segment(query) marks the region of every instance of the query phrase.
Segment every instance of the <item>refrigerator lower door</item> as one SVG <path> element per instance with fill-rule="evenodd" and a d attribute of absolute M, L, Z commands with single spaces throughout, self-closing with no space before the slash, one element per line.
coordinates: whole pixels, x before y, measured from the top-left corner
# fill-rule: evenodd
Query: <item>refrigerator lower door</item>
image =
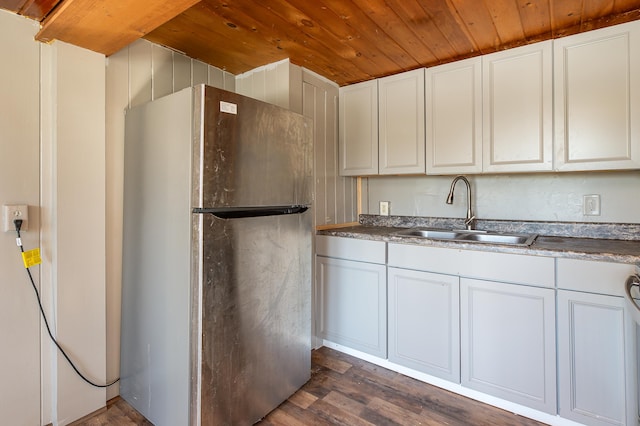
<path fill-rule="evenodd" d="M 255 423 L 285 400 L 310 378 L 311 270 L 311 211 L 304 213 L 229 219 L 221 219 L 211 214 L 194 214 L 194 231 L 200 243 L 196 245 L 194 258 L 202 261 L 193 264 L 195 278 L 192 284 L 194 334 L 191 339 L 198 345 L 193 350 L 192 377 L 198 378 L 192 383 L 192 424 L 213 425 L 246 425 Z"/>

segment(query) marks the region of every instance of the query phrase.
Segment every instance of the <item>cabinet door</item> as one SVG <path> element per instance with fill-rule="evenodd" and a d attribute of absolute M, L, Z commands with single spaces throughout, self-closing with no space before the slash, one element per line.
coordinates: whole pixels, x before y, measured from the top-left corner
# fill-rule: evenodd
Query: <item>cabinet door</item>
<path fill-rule="evenodd" d="M 640 22 L 632 22 L 554 40 L 554 75 L 556 166 L 557 170 L 594 170 L 640 168 Z"/>
<path fill-rule="evenodd" d="M 319 306 L 318 312 L 320 316 L 318 323 L 320 328 L 319 333 L 322 338 L 364 352 L 383 358 L 387 356 L 386 337 L 386 303 L 386 266 L 382 265 L 316 256 L 316 277 Z"/>
<path fill-rule="evenodd" d="M 406 174 L 425 173 L 425 134 L 424 99 L 424 68 L 378 79 L 379 103 L 379 174 Z"/>
<path fill-rule="evenodd" d="M 426 150 L 427 174 L 450 174 L 482 172 L 482 98 L 481 57 L 469 59 L 426 69 Z"/>
<path fill-rule="evenodd" d="M 460 381 L 459 329 L 459 278 L 455 276 L 437 274 L 393 268 L 388 268 L 389 361 L 457 383 Z"/>
<path fill-rule="evenodd" d="M 563 417 L 588 425 L 619 425 L 632 424 L 632 418 L 627 423 L 625 414 L 627 401 L 625 389 L 625 341 L 624 298 L 569 291 L 558 291 L 558 322 L 559 414 Z"/>
<path fill-rule="evenodd" d="M 345 176 L 372 175 L 378 174 L 378 92 L 377 79 L 340 88 L 339 99 L 339 150 L 340 174 Z"/>
<path fill-rule="evenodd" d="M 552 82 L 552 41 L 538 43 L 483 56 L 483 172 L 509 172 L 548 171 L 552 170 L 552 125 L 553 121 L 552 108 L 553 87 Z"/>
<path fill-rule="evenodd" d="M 555 336 L 555 298 L 553 289 L 490 282 L 462 278 L 461 283 L 461 383 L 467 387 L 551 414 L 556 414 L 556 359 Z"/>

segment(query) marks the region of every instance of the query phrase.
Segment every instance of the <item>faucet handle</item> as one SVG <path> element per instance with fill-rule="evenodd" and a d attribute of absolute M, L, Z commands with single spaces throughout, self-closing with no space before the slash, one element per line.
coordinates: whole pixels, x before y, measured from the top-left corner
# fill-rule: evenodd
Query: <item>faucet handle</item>
<path fill-rule="evenodd" d="M 464 223 L 467 228 L 467 229 L 471 230 L 473 227 L 472 225 L 473 223 L 476 219 L 475 215 L 471 216 L 471 217 L 464 220 Z"/>

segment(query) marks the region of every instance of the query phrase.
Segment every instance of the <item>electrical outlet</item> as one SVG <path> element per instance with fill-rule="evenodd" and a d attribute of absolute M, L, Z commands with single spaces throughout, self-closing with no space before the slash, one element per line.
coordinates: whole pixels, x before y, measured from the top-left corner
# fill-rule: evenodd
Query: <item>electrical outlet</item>
<path fill-rule="evenodd" d="M 589 195 L 583 195 L 583 216 L 600 216 L 601 205 L 600 200 L 600 195 L 596 194 Z"/>
<path fill-rule="evenodd" d="M 5 232 L 10 232 L 15 231 L 14 219 L 15 220 L 20 218 L 23 222 L 21 227 L 21 231 L 25 231 L 28 230 L 28 205 L 4 205 L 3 208 L 4 228 L 3 226 Z"/>
<path fill-rule="evenodd" d="M 388 216 L 389 214 L 390 206 L 390 202 L 388 201 L 380 201 L 379 207 L 379 211 L 381 216 Z"/>

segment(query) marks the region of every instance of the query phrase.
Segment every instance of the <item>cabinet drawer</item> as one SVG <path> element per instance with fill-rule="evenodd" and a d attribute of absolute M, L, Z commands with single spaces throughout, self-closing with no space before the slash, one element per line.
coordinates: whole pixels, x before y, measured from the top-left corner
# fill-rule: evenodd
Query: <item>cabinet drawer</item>
<path fill-rule="evenodd" d="M 555 267 L 554 258 L 537 256 L 475 251 L 464 251 L 465 255 L 462 261 L 461 275 L 475 278 L 546 287 L 555 287 Z"/>
<path fill-rule="evenodd" d="M 454 275 L 459 275 L 460 260 L 462 255 L 461 250 L 402 244 L 388 243 L 388 266 L 424 271 Z"/>
<path fill-rule="evenodd" d="M 497 281 L 548 287 L 553 287 L 555 283 L 554 259 L 547 257 L 453 249 L 389 243 L 389 250 L 388 259 L 389 266 L 476 278 Z"/>
<path fill-rule="evenodd" d="M 386 261 L 386 243 L 381 241 L 362 240 L 353 238 L 318 235 L 316 238 L 316 254 L 323 256 L 359 261 L 363 262 L 384 264 Z"/>
<path fill-rule="evenodd" d="M 558 288 L 586 292 L 611 295 L 616 296 L 624 296 L 624 284 L 628 276 L 635 273 L 635 265 L 626 264 L 561 258 L 557 260 L 557 270 Z"/>

